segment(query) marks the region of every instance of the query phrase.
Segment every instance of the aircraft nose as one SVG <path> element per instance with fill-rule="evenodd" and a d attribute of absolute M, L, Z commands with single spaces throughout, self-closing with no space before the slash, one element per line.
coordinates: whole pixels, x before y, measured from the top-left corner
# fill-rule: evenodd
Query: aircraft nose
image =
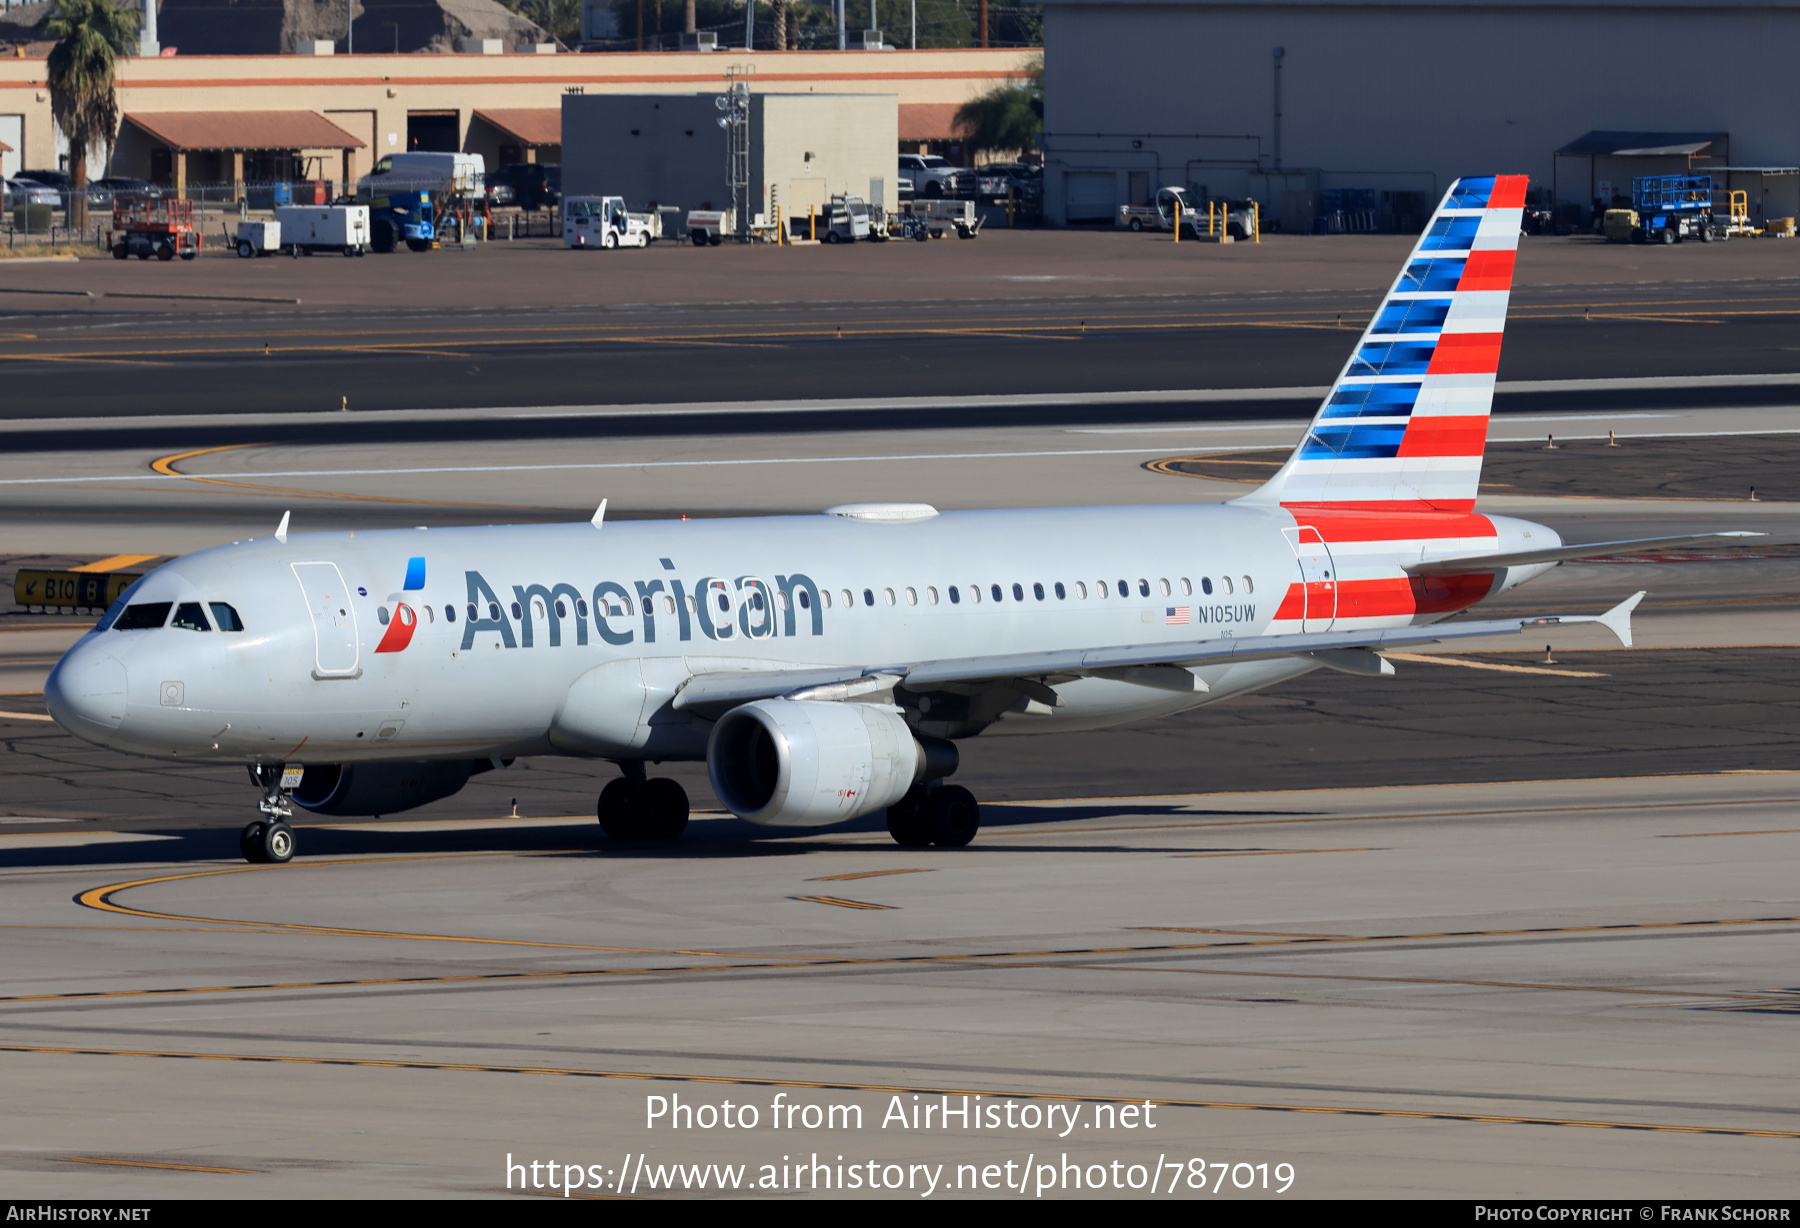
<path fill-rule="evenodd" d="M 91 742 L 104 744 L 122 723 L 126 710 L 127 672 L 123 663 L 104 649 L 92 644 L 78 644 L 62 657 L 45 683 L 45 703 L 50 715 L 65 731 Z"/>

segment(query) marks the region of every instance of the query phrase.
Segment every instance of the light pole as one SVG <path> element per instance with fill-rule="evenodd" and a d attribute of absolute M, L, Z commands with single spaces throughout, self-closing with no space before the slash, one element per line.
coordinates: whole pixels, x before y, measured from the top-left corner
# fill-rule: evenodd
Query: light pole
<path fill-rule="evenodd" d="M 400 51 L 399 28 L 399 22 L 384 22 L 383 25 L 392 27 L 394 32 L 394 54 L 398 55 Z"/>
<path fill-rule="evenodd" d="M 347 0 L 347 21 L 346 44 L 346 54 L 353 54 L 353 29 L 355 0 Z"/>

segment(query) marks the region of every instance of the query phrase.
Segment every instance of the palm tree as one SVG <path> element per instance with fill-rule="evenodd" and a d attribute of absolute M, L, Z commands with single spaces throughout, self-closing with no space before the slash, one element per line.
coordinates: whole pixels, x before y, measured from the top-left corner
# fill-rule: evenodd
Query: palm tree
<path fill-rule="evenodd" d="M 111 0 L 59 0 L 59 12 L 46 23 L 46 32 L 57 41 L 48 56 L 47 73 L 53 117 L 69 144 L 70 172 L 69 222 L 72 230 L 86 227 L 86 163 L 89 149 L 97 145 L 110 148 L 119 119 L 114 77 L 116 57 L 127 53 L 136 38 L 141 16 L 136 10 L 115 7 Z"/>
<path fill-rule="evenodd" d="M 961 132 L 971 153 L 998 151 L 1028 151 L 1036 148 L 1044 114 L 1043 65 L 1041 58 L 1030 65 L 1024 80 L 1003 83 L 962 105 L 954 117 L 954 127 Z"/>

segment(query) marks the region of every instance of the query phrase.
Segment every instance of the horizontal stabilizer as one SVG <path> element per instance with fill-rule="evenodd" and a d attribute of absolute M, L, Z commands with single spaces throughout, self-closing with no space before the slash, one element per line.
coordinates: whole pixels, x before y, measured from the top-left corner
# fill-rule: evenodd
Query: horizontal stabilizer
<path fill-rule="evenodd" d="M 1512 567 L 1636 553 L 1736 539 L 1767 536 L 1763 533 L 1747 531 L 1731 531 L 1707 534 L 1602 542 L 1504 554 L 1483 555 L 1425 561 L 1407 566 L 1405 570 L 1413 574 L 1466 574 L 1473 571 L 1496 570 Z"/>

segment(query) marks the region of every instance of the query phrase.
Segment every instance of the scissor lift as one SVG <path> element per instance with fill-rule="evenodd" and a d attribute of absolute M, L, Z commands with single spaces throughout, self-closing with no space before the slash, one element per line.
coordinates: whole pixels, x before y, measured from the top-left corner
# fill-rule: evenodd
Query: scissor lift
<path fill-rule="evenodd" d="M 192 260 L 201 250 L 202 235 L 194 223 L 192 202 L 184 199 L 127 197 L 115 199 L 113 206 L 112 229 L 109 241 L 114 259 L 124 260 L 132 254 L 146 260 L 155 255 L 159 260 L 168 261 L 178 255 L 185 260 Z"/>
<path fill-rule="evenodd" d="M 1640 242 L 1653 242 L 1669 245 L 1692 236 L 1709 243 L 1721 233 L 1714 227 L 1712 178 L 1708 175 L 1670 175 L 1633 178 L 1632 183 L 1633 208 L 1638 220 L 1633 238 Z"/>

